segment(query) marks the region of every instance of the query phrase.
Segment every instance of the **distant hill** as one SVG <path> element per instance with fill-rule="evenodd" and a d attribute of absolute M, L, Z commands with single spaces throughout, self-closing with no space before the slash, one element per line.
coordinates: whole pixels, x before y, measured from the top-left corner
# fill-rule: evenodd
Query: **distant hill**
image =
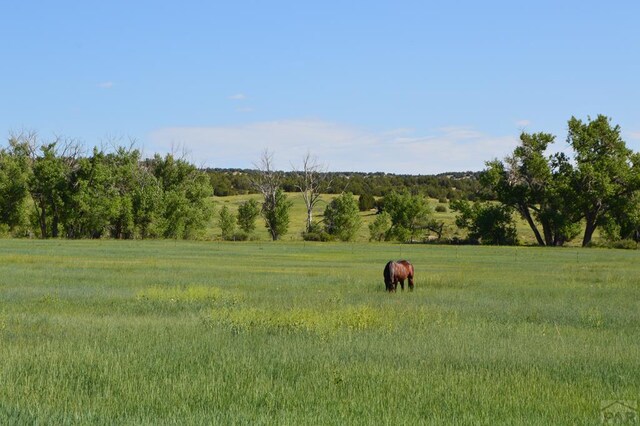
<path fill-rule="evenodd" d="M 392 191 L 402 191 L 406 189 L 414 193 L 421 193 L 429 197 L 439 199 L 468 199 L 473 200 L 481 197 L 482 189 L 478 179 L 480 172 L 465 171 L 441 173 L 436 175 L 418 175 L 396 174 L 377 172 L 372 173 L 362 172 L 328 172 L 324 175 L 332 182 L 329 193 L 351 192 L 356 195 L 368 193 L 375 196 L 383 196 Z M 252 182 L 252 177 L 259 172 L 251 169 L 233 169 L 210 168 L 203 170 L 208 174 L 216 196 L 240 195 L 255 192 Z M 289 192 L 296 192 L 295 179 L 295 172 L 283 172 L 283 188 Z"/>

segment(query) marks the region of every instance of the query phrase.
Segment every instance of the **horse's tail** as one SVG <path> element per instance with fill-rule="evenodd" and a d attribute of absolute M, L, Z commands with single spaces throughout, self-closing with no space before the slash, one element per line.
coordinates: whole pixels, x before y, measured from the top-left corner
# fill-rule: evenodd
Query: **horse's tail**
<path fill-rule="evenodd" d="M 394 263 L 393 261 L 389 261 L 386 265 L 384 269 L 384 278 L 386 286 L 388 287 L 392 284 L 393 280 L 394 272 Z"/>

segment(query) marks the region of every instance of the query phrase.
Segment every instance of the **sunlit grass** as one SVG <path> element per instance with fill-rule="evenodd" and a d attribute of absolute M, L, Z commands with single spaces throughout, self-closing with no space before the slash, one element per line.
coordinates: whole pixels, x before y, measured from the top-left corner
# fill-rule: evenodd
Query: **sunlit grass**
<path fill-rule="evenodd" d="M 440 203 L 435 199 L 428 199 L 429 203 L 432 209 L 433 218 L 444 223 L 443 234 L 443 239 L 458 238 L 466 238 L 467 230 L 459 229 L 455 224 L 456 212 L 452 211 L 448 203 Z M 305 229 L 306 217 L 306 209 L 300 193 L 289 193 L 288 197 L 293 203 L 290 213 L 290 222 L 289 231 L 283 237 L 283 241 L 302 241 L 301 233 Z M 206 234 L 208 239 L 214 240 L 220 238 L 221 233 L 218 223 L 218 213 L 223 205 L 228 207 L 235 214 L 239 205 L 251 198 L 261 203 L 261 196 L 254 194 L 223 197 L 212 197 L 212 201 L 217 209 L 214 217 Z M 517 213 L 513 214 L 518 235 L 519 244 L 531 246 L 537 244 L 535 237 L 528 224 Z M 374 221 L 376 217 L 375 210 L 359 212 L 363 224 L 353 240 L 357 242 L 367 242 L 370 236 L 368 225 Z M 323 218 L 323 213 L 326 206 L 337 194 L 324 194 L 314 210 L 314 221 L 321 222 Z M 263 219 L 259 217 L 256 221 L 256 230 L 253 238 L 263 241 L 268 241 L 270 237 L 264 225 Z M 581 245 L 581 237 L 579 236 L 566 245 L 574 247 Z M 437 205 L 443 205 L 448 209 L 444 212 L 438 212 L 434 210 Z M 599 230 L 595 230 L 594 241 L 598 241 L 600 235 Z M 435 238 L 436 234 L 425 231 Z"/>
<path fill-rule="evenodd" d="M 223 424 L 598 424 L 601 400 L 637 400 L 640 387 L 637 366 L 640 361 L 640 291 L 637 280 L 640 268 L 634 251 L 412 245 L 281 242 L 37 241 L 0 239 L 0 424 L 140 423 Z M 416 267 L 416 291 L 386 294 L 381 270 L 388 259 L 409 258 Z"/>
<path fill-rule="evenodd" d="M 283 240 L 288 241 L 301 241 L 306 222 L 306 209 L 301 193 L 288 193 L 288 197 L 293 202 L 290 214 L 290 222 L 289 231 L 284 235 Z M 211 197 L 217 209 L 216 214 L 207 235 L 214 239 L 219 238 L 221 233 L 218 223 L 218 213 L 222 206 L 227 206 L 233 214 L 236 214 L 239 205 L 252 198 L 261 203 L 260 195 L 250 194 L 252 195 L 242 195 L 222 197 Z M 374 221 L 376 214 L 375 209 L 359 213 L 362 220 L 362 225 L 353 240 L 360 242 L 367 242 L 370 236 L 368 225 Z M 455 213 L 448 210 L 444 212 L 433 212 L 435 218 L 445 223 L 445 235 L 449 237 L 459 233 L 454 224 L 455 220 Z M 334 194 L 324 194 L 314 210 L 313 215 L 315 222 L 322 222 L 324 208 L 338 195 Z M 271 239 L 260 216 L 256 221 L 256 227 L 255 238 L 265 241 Z M 429 199 L 430 204 L 433 210 L 439 204 L 437 199 Z M 527 232 L 526 228 L 522 231 Z"/>

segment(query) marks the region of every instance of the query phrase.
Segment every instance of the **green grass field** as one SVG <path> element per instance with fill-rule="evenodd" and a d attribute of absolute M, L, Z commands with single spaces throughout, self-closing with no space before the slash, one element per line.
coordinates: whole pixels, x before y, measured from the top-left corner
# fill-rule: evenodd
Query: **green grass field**
<path fill-rule="evenodd" d="M 0 240 L 0 424 L 422 424 L 599 424 L 601 400 L 640 400 L 640 290 L 637 252 L 594 249 L 493 248 L 420 245 L 265 242 L 234 243 L 153 241 L 58 241 Z M 381 272 L 387 259 L 409 258 L 416 267 L 416 291 L 385 294 Z"/>
<path fill-rule="evenodd" d="M 215 214 L 209 228 L 205 233 L 205 239 L 212 240 L 220 239 L 221 231 L 218 225 L 219 210 L 226 205 L 235 214 L 239 205 L 243 202 L 251 198 L 261 202 L 261 195 L 254 194 L 250 195 L 243 195 L 211 198 L 215 210 Z M 283 236 L 283 241 L 302 241 L 301 234 L 305 227 L 306 219 L 306 209 L 300 193 L 287 193 L 288 197 L 293 203 L 290 213 L 290 224 L 288 233 Z M 446 212 L 433 212 L 433 217 L 437 220 L 445 223 L 443 238 L 458 237 L 462 238 L 466 237 L 466 231 L 458 229 L 455 225 L 456 212 L 451 211 L 449 205 L 445 204 Z M 536 241 L 533 233 L 525 221 L 514 213 L 519 241 L 523 245 L 535 245 Z M 355 238 L 355 242 L 368 242 L 370 236 L 368 225 L 374 221 L 376 216 L 374 209 L 370 211 L 360 212 L 362 225 Z M 314 221 L 322 221 L 322 215 L 326 206 L 337 195 L 329 194 L 324 194 L 314 210 Z M 270 237 L 264 225 L 263 219 L 259 217 L 256 221 L 256 231 L 253 238 L 263 241 L 269 241 Z M 428 199 L 433 211 L 440 203 L 435 199 Z M 581 241 L 579 237 L 568 244 L 571 246 L 579 246 Z M 598 230 L 593 239 L 598 240 Z"/>
<path fill-rule="evenodd" d="M 306 219 L 306 209 L 300 193 L 287 193 L 288 197 L 293 203 L 290 212 L 290 224 L 288 233 L 283 236 L 283 241 L 302 241 L 301 233 L 305 229 Z M 263 199 L 259 195 L 253 194 L 251 195 L 243 195 L 223 197 L 211 197 L 215 207 L 215 214 L 210 227 L 206 234 L 208 239 L 219 239 L 221 232 L 218 224 L 219 210 L 226 205 L 235 214 L 240 204 L 248 199 L 253 198 L 259 202 Z M 445 236 L 450 237 L 464 232 L 457 229 L 454 224 L 455 220 L 455 213 L 450 211 L 447 204 L 447 212 L 433 212 L 435 218 L 445 223 Z M 374 209 L 370 211 L 360 212 L 360 216 L 362 220 L 362 225 L 354 239 L 358 242 L 367 242 L 370 235 L 368 225 L 374 221 L 376 216 Z M 322 221 L 325 206 L 337 195 L 331 194 L 324 194 L 314 210 L 314 222 Z M 265 241 L 271 240 L 268 232 L 264 226 L 264 221 L 259 217 L 256 221 L 255 239 Z M 523 236 L 523 241 L 533 240 L 533 235 L 529 238 L 530 231 L 524 222 L 517 228 Z M 439 204 L 438 200 L 430 199 L 430 204 L 433 210 Z"/>

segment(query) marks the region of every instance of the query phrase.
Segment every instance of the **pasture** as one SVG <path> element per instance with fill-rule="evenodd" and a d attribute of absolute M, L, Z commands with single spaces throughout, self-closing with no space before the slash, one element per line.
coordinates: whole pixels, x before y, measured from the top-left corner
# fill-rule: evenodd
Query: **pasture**
<path fill-rule="evenodd" d="M 0 240 L 0 424 L 83 424 L 87 423 L 186 424 L 599 424 L 602 400 L 640 400 L 640 293 L 638 252 L 597 249 L 317 243 L 289 242 L 59 241 Z M 381 273 L 386 261 L 400 258 L 410 259 L 416 268 L 416 291 L 386 294 Z"/>
<path fill-rule="evenodd" d="M 202 238 L 208 240 L 220 239 L 221 231 L 218 224 L 219 212 L 222 206 L 227 206 L 231 212 L 235 215 L 240 204 L 252 198 L 261 203 L 261 196 L 255 194 L 221 197 L 210 197 L 215 210 L 214 217 L 208 229 L 203 233 Z M 292 204 L 290 212 L 290 224 L 288 232 L 282 237 L 282 241 L 302 241 L 301 233 L 305 229 L 306 219 L 306 209 L 300 193 L 286 193 Z M 440 203 L 435 199 L 427 199 L 433 211 L 433 218 L 444 223 L 443 238 L 447 239 L 453 237 L 466 238 L 466 231 L 456 227 L 455 220 L 458 213 L 451 211 L 449 203 Z M 536 245 L 535 237 L 525 220 L 514 214 L 517 231 L 520 244 L 527 245 Z M 374 221 L 376 217 L 375 209 L 359 213 L 363 223 L 355 237 L 355 242 L 368 242 L 370 235 L 368 225 Z M 336 194 L 323 194 L 321 200 L 314 209 L 314 221 L 322 223 L 324 210 L 328 203 L 335 198 Z M 256 221 L 256 230 L 252 238 L 261 241 L 270 241 L 271 239 L 264 225 L 264 220 L 260 216 Z M 576 238 L 567 245 L 574 246 L 580 246 L 580 238 Z M 446 207 L 446 212 L 438 212 L 434 209 L 439 205 Z M 599 234 L 597 230 L 594 239 L 598 240 Z M 434 237 L 435 233 L 426 232 Z"/>
<path fill-rule="evenodd" d="M 282 241 L 302 241 L 301 233 L 305 230 L 306 222 L 306 209 L 301 193 L 287 193 L 288 199 L 293 203 L 290 212 L 290 223 L 288 232 L 282 237 Z M 260 195 L 255 194 L 211 198 L 215 211 L 214 218 L 204 236 L 205 239 L 219 239 L 221 233 L 218 223 L 219 212 L 222 206 L 227 206 L 231 212 L 235 215 L 240 204 L 252 198 L 261 203 L 262 199 Z M 370 233 L 368 227 L 376 218 L 375 210 L 359 212 L 363 223 L 355 237 L 355 242 L 369 242 Z M 449 210 L 443 213 L 433 212 L 435 218 L 445 223 L 445 236 L 449 237 L 466 233 L 457 229 L 454 224 L 455 218 L 455 213 Z M 314 222 L 321 222 L 323 218 L 324 208 L 337 196 L 334 194 L 323 194 L 320 201 L 314 208 Z M 256 221 L 256 230 L 252 238 L 262 241 L 270 241 L 271 237 L 264 225 L 264 220 L 260 216 Z M 523 241 L 530 241 L 526 223 L 523 223 Z M 437 200 L 428 199 L 433 210 L 439 204 Z"/>

